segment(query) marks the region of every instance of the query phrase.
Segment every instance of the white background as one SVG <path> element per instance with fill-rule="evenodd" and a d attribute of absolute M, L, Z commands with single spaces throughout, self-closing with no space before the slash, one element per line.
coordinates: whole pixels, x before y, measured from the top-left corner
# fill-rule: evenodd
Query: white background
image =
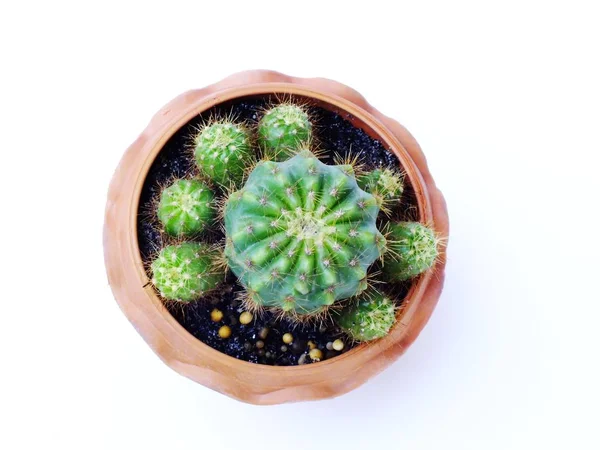
<path fill-rule="evenodd" d="M 128 2 L 4 1 L 0 3 L 0 178 L 1 193 L 0 296 L 0 448 L 5 449 L 360 449 L 466 449 L 599 448 L 599 273 L 600 31 L 597 1 L 434 2 L 260 1 Z M 234 72 L 253 68 L 268 68 L 299 76 L 325 76 L 353 86 L 380 110 L 402 122 L 419 140 L 449 204 L 451 231 L 446 288 L 431 320 L 410 350 L 389 369 L 355 391 L 334 400 L 261 408 L 239 403 L 182 378 L 161 363 L 134 330 L 114 302 L 104 272 L 101 235 L 106 189 L 121 155 L 160 106 L 187 89 L 205 86 Z"/>

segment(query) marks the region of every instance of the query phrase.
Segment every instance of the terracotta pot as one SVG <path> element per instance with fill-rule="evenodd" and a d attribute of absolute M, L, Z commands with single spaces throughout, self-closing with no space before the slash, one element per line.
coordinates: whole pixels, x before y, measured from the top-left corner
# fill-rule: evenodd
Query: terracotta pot
<path fill-rule="evenodd" d="M 188 333 L 167 311 L 150 285 L 139 251 L 136 226 L 139 200 L 143 184 L 151 164 L 167 140 L 193 117 L 219 103 L 240 97 L 273 93 L 292 94 L 311 98 L 321 107 L 350 113 L 354 124 L 391 148 L 400 161 L 415 191 L 421 222 L 430 223 L 441 236 L 447 237 L 449 224 L 445 203 L 428 170 L 425 157 L 416 141 L 403 126 L 374 109 L 359 93 L 344 85 L 330 80 L 297 78 L 270 71 L 249 71 L 236 74 L 205 88 L 184 93 L 169 103 L 156 114 L 137 140 L 129 147 L 116 170 L 109 189 L 104 230 L 104 244 L 105 260 L 109 281 L 118 304 L 140 334 L 161 359 L 177 372 L 219 392 L 249 403 L 268 404 L 327 398 L 343 394 L 357 387 L 389 365 L 406 350 L 426 324 L 440 296 L 444 278 L 445 253 L 434 268 L 419 278 L 410 289 L 396 324 L 388 336 L 373 343 L 361 345 L 337 357 L 314 364 L 288 367 L 274 367 L 241 361 L 213 349 Z"/>

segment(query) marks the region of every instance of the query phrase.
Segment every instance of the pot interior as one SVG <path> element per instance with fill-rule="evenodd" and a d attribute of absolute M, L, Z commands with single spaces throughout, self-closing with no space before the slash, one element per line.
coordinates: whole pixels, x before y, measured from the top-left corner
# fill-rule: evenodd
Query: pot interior
<path fill-rule="evenodd" d="M 177 178 L 197 176 L 193 154 L 193 138 L 204 124 L 216 119 L 228 118 L 235 121 L 244 121 L 251 127 L 257 124 L 263 113 L 270 106 L 289 100 L 306 106 L 313 122 L 315 139 L 320 159 L 327 164 L 334 164 L 338 158 L 351 160 L 356 156 L 366 170 L 381 167 L 399 168 L 404 171 L 401 163 L 387 142 L 363 120 L 331 103 L 316 98 L 278 93 L 239 97 L 219 103 L 201 112 L 177 130 L 166 142 L 157 154 L 146 176 L 138 206 L 137 233 L 140 256 L 151 279 L 150 265 L 160 248 L 176 241 L 162 232 L 155 211 L 161 189 Z M 239 315 L 243 310 L 238 298 L 244 291 L 231 272 L 221 288 L 201 301 L 190 304 L 167 303 L 167 310 L 192 335 L 206 344 L 232 357 L 250 362 L 270 365 L 291 366 L 310 362 L 305 355 L 311 346 L 321 347 L 325 359 L 331 359 L 352 349 L 357 345 L 347 339 L 331 320 L 307 322 L 300 324 L 286 320 L 277 320 L 271 312 L 260 315 L 255 314 L 252 323 L 245 325 L 239 324 Z M 397 220 L 420 220 L 422 216 L 411 179 L 405 175 L 405 188 L 401 201 L 393 208 L 392 219 Z M 410 290 L 412 282 L 387 286 L 377 285 L 378 289 L 385 291 L 401 305 Z M 224 241 L 224 235 L 218 226 L 198 238 L 204 242 L 217 244 Z M 227 324 L 233 331 L 228 339 L 219 338 L 218 329 Z M 331 350 L 331 343 L 340 338 L 345 344 L 341 351 Z M 223 319 L 218 322 L 211 321 L 211 312 L 216 309 L 223 313 Z M 287 346 L 281 339 L 286 332 L 294 335 L 294 341 Z M 377 261 L 368 272 L 374 275 L 381 269 Z"/>

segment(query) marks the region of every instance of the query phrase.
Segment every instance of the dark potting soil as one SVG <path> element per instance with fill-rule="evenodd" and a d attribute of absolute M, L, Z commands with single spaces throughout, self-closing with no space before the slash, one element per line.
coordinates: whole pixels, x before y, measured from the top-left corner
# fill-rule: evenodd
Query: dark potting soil
<path fill-rule="evenodd" d="M 225 282 L 217 291 L 196 302 L 188 304 L 166 304 L 171 314 L 191 334 L 208 345 L 232 357 L 256 363 L 284 366 L 311 363 L 308 353 L 312 346 L 322 349 L 323 359 L 332 358 L 353 348 L 355 344 L 345 337 L 331 320 L 319 323 L 311 322 L 300 324 L 283 319 L 276 319 L 272 313 L 255 314 L 253 320 L 247 325 L 239 324 L 239 317 L 243 309 L 237 297 L 243 290 L 233 274 L 229 273 Z M 170 138 L 155 160 L 146 178 L 139 205 L 138 238 L 142 259 L 148 268 L 156 253 L 164 246 L 172 243 L 172 239 L 161 232 L 154 209 L 162 187 L 176 178 L 189 176 L 195 173 L 195 163 L 190 147 L 194 136 L 201 125 L 212 118 L 232 117 L 237 121 L 244 121 L 250 125 L 256 125 L 266 107 L 279 102 L 274 96 L 265 96 L 258 98 L 243 98 L 220 104 L 191 120 Z M 379 141 L 370 137 L 365 131 L 352 125 L 349 114 L 343 111 L 333 112 L 311 104 L 309 99 L 297 98 L 301 104 L 307 103 L 314 127 L 314 134 L 319 148 L 323 150 L 319 155 L 320 159 L 329 164 L 333 164 L 335 155 L 346 157 L 358 157 L 367 170 L 382 167 L 399 168 L 399 162 L 393 153 Z M 414 192 L 407 179 L 402 201 L 393 209 L 392 218 L 403 220 L 417 220 L 418 216 Z M 409 285 L 394 285 L 388 294 L 400 304 L 408 291 Z M 216 229 L 205 233 L 199 239 L 205 242 L 214 243 L 222 242 L 224 238 L 222 231 Z M 345 347 L 340 351 L 327 348 L 327 344 L 342 338 Z M 231 336 L 225 339 L 218 336 L 218 331 L 224 324 L 231 328 Z M 215 308 L 223 312 L 223 319 L 217 322 L 211 321 L 211 313 Z M 291 333 L 294 339 L 291 344 L 284 344 L 282 338 L 285 333 Z M 375 274 L 380 270 L 379 263 L 375 263 L 368 272 Z M 389 289 L 383 284 L 378 284 L 377 288 L 384 291 Z"/>

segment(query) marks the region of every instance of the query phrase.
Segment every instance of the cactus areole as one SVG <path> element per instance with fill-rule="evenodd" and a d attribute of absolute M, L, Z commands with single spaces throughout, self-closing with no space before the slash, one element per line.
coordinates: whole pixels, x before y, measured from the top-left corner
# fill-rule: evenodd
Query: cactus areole
<path fill-rule="evenodd" d="M 244 187 L 230 195 L 225 207 L 226 256 L 231 269 L 247 289 L 249 300 L 256 305 L 278 309 L 291 314 L 304 315 L 318 313 L 335 302 L 358 294 L 366 285 L 367 268 L 382 254 L 386 241 L 374 223 L 380 209 L 373 196 L 359 188 L 352 172 L 347 166 L 330 166 L 321 162 L 309 151 L 303 151 L 285 162 L 260 162 L 250 175 Z"/>

